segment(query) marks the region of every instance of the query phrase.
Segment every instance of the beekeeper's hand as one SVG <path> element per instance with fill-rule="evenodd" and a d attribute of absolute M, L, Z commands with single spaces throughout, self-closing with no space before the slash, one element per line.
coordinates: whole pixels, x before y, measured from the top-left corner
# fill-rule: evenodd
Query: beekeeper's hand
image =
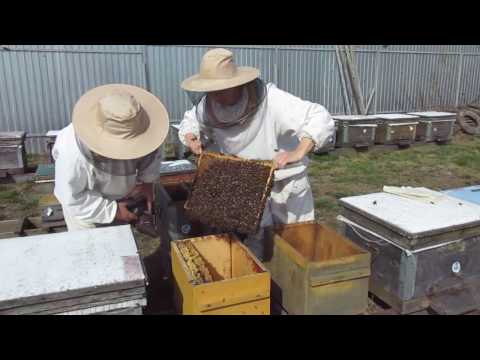
<path fill-rule="evenodd" d="M 298 146 L 294 151 L 286 152 L 280 152 L 275 156 L 274 161 L 275 165 L 277 169 L 283 169 L 286 165 L 300 161 L 312 150 L 314 146 L 314 142 L 309 138 L 302 138 Z"/>
<path fill-rule="evenodd" d="M 123 202 L 117 202 L 117 212 L 115 217 L 115 221 L 116 220 L 129 223 L 138 219 L 136 215 L 129 211 L 127 207 L 127 203 Z"/>
<path fill-rule="evenodd" d="M 199 155 L 202 153 L 202 145 L 200 139 L 197 138 L 197 136 L 191 133 L 187 133 L 185 136 L 185 139 L 187 144 L 190 149 L 194 154 Z"/>
<path fill-rule="evenodd" d="M 151 183 L 141 183 L 136 185 L 134 189 L 127 194 L 127 197 L 134 197 L 138 195 L 138 194 L 142 194 L 145 198 L 147 203 L 147 210 L 150 214 L 152 212 L 152 208 L 154 200 L 154 191 L 153 184 Z"/>
<path fill-rule="evenodd" d="M 283 169 L 286 165 L 300 160 L 301 159 L 295 151 L 291 151 L 293 152 L 280 152 L 275 156 L 274 161 L 274 162 L 276 169 Z"/>

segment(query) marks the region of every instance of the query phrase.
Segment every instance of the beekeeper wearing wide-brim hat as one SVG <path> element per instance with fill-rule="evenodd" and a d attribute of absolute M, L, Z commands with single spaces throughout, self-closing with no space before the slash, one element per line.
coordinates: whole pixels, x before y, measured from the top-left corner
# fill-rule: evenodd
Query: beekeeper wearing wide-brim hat
<path fill-rule="evenodd" d="M 128 195 L 143 193 L 147 199 L 149 211 L 151 209 L 153 198 L 153 184 L 159 177 L 161 155 L 159 149 L 167 136 L 169 123 L 168 114 L 164 106 L 158 98 L 144 89 L 135 86 L 122 84 L 110 84 L 97 87 L 87 92 L 79 99 L 74 108 L 71 123 L 58 134 L 52 153 L 55 160 L 55 186 L 54 193 L 62 206 L 68 230 L 75 230 L 93 227 L 99 224 L 110 224 L 115 220 L 126 222 L 136 220 L 136 216 L 127 209 L 126 203 L 119 201 Z"/>
<path fill-rule="evenodd" d="M 209 51 L 205 54 L 200 65 L 200 71 L 182 82 L 181 87 L 186 91 L 194 106 L 186 112 L 180 126 L 179 137 L 181 142 L 198 155 L 205 148 L 250 159 L 274 160 L 278 169 L 275 173 L 274 185 L 266 206 L 261 225 L 265 227 L 274 224 L 282 224 L 313 220 L 314 216 L 313 196 L 307 176 L 308 153 L 315 148 L 320 149 L 333 142 L 335 138 L 334 122 L 328 111 L 321 105 L 303 100 L 278 88 L 273 83 L 265 84 L 260 78 L 260 71 L 256 68 L 236 66 L 232 52 L 226 49 L 217 48 Z M 261 260 L 263 256 L 262 230 L 255 236 L 247 238 L 246 243 Z"/>

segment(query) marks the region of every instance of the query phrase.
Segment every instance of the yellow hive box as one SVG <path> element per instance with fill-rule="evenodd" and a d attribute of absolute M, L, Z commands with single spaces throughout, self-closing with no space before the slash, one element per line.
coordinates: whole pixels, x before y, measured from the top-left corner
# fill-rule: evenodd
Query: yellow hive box
<path fill-rule="evenodd" d="M 270 274 L 260 261 L 233 235 L 221 234 L 174 241 L 171 246 L 172 268 L 175 281 L 175 300 L 178 311 L 184 314 L 225 315 L 270 315 Z M 211 275 L 214 281 L 197 284 L 195 278 L 182 255 L 179 247 L 181 242 L 190 242 L 199 254 Z"/>
<path fill-rule="evenodd" d="M 284 225 L 275 229 L 273 255 L 268 266 L 271 274 L 274 285 L 271 296 L 290 314 L 305 314 L 334 315 L 360 314 L 366 310 L 368 303 L 368 288 L 370 272 L 370 253 L 362 249 L 352 242 L 326 226 L 317 224 L 313 222 Z"/>

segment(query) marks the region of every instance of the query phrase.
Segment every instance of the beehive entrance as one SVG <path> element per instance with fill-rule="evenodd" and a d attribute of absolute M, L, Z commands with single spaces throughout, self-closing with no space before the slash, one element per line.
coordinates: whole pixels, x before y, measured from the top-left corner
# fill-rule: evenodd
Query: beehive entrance
<path fill-rule="evenodd" d="M 286 226 L 278 230 L 277 234 L 289 244 L 307 260 L 313 262 L 321 262 L 354 255 L 361 254 L 362 252 L 344 239 L 341 235 L 328 228 L 318 224 L 310 223 L 312 224 L 300 224 L 292 226 Z"/>
<path fill-rule="evenodd" d="M 267 161 L 261 161 L 247 160 L 225 155 L 206 152 L 202 154 L 199 160 L 197 175 L 189 198 L 185 207 L 190 218 L 225 232 L 238 232 L 246 234 L 255 233 L 258 229 L 267 198 L 270 193 L 273 181 L 273 162 Z"/>
<path fill-rule="evenodd" d="M 241 244 L 239 240 L 229 235 L 214 235 L 193 239 L 185 240 L 180 243 L 190 243 L 198 253 L 208 271 L 212 278 L 210 281 L 201 281 L 203 282 L 220 281 L 244 276 L 252 274 L 264 272 L 264 271 Z M 188 260 L 186 262 L 188 267 Z"/>

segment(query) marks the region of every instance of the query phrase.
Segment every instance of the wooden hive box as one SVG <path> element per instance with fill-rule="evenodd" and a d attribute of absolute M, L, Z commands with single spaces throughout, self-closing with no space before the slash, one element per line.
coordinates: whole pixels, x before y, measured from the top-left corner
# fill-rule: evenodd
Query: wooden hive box
<path fill-rule="evenodd" d="M 408 146 L 415 142 L 417 125 L 419 117 L 411 115 L 399 114 L 378 114 L 377 117 L 378 118 L 377 123 L 378 126 L 376 130 L 375 141 L 376 144 L 396 145 L 403 146 Z"/>
<path fill-rule="evenodd" d="M 27 164 L 25 146 L 25 141 L 26 133 L 22 131 L 18 131 L 16 132 L 0 132 L 0 171 L 11 174 L 17 174 L 24 173 Z"/>
<path fill-rule="evenodd" d="M 233 235 L 223 234 L 173 241 L 171 248 L 172 268 L 175 281 L 175 299 L 178 311 L 183 314 L 212 315 L 270 315 L 270 274 L 260 261 Z M 199 282 L 191 270 L 180 250 L 180 246 L 189 242 L 198 252 L 207 268 L 212 276 L 212 282 Z"/>
<path fill-rule="evenodd" d="M 26 154 L 25 149 L 23 145 L 12 145 L 10 146 L 0 146 L 0 171 L 3 171 L 13 175 L 18 174 L 24 173 L 27 165 Z"/>
<path fill-rule="evenodd" d="M 427 112 L 416 112 L 408 113 L 408 115 L 412 115 L 420 117 L 416 132 L 416 141 L 444 143 L 448 142 L 453 137 L 454 127 L 456 120 L 456 114 L 454 113 L 431 111 Z"/>
<path fill-rule="evenodd" d="M 26 136 L 26 132 L 22 131 L 15 131 L 11 132 L 0 132 L 0 146 L 24 145 L 24 143 Z"/>
<path fill-rule="evenodd" d="M 116 311 L 137 309 L 146 305 L 146 276 L 130 226 L 125 225 L 62 233 L 38 235 L 19 238 L 1 239 L 0 244 L 0 314 L 94 314 Z"/>
<path fill-rule="evenodd" d="M 367 148 L 374 145 L 377 125 L 374 121 L 378 117 L 375 115 L 340 115 L 333 117 L 338 126 L 338 135 L 336 143 L 337 147 Z"/>
<path fill-rule="evenodd" d="M 432 202 L 423 202 L 385 193 L 376 193 L 366 195 L 343 198 L 338 201 L 343 206 L 341 220 L 345 225 L 345 235 L 360 246 L 370 251 L 372 255 L 372 274 L 370 280 L 370 291 L 397 311 L 404 314 L 416 312 L 430 307 L 440 313 L 450 314 L 461 313 L 479 307 L 480 264 L 477 260 L 480 255 L 480 206 L 448 196 L 441 197 Z"/>
<path fill-rule="evenodd" d="M 273 254 L 270 266 L 271 275 L 277 291 L 272 291 L 272 297 L 290 314 L 343 314 L 360 314 L 366 310 L 368 303 L 368 287 L 370 271 L 370 254 L 349 240 L 327 227 L 313 222 L 291 224 L 279 227 L 275 229 Z"/>

